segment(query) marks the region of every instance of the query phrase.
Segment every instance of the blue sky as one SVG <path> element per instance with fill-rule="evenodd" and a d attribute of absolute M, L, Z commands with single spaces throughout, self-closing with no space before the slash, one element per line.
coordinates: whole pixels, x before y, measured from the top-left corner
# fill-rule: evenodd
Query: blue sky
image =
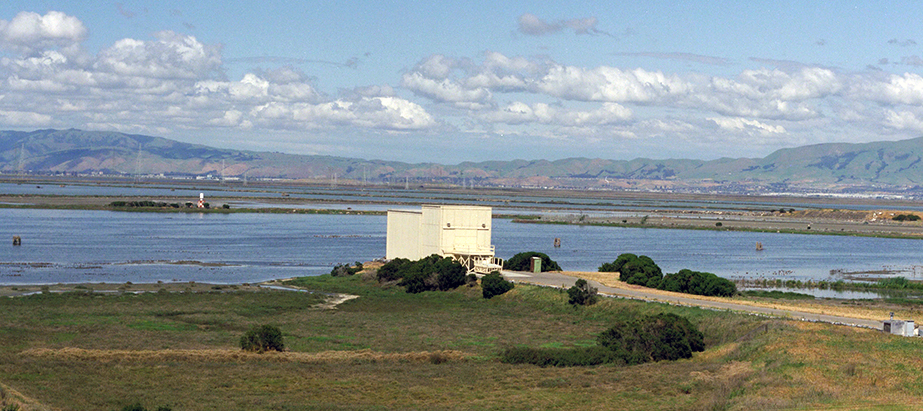
<path fill-rule="evenodd" d="M 583 157 L 608 159 L 762 157 L 780 148 L 827 142 L 863 142 L 914 138 L 923 135 L 923 5 L 918 2 L 634 2 L 627 4 L 608 2 L 550 5 L 545 2 L 472 1 L 308 2 L 123 1 L 119 2 L 7 1 L 0 3 L 0 129 L 74 128 L 148 134 L 216 147 L 420 162 L 456 163 L 462 161 Z"/>

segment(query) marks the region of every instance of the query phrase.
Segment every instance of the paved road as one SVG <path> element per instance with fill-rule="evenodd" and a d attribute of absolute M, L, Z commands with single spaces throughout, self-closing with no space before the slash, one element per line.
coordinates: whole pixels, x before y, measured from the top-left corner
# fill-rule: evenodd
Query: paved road
<path fill-rule="evenodd" d="M 822 322 L 869 328 L 881 330 L 883 326 L 882 321 L 875 321 L 871 320 L 780 309 L 753 306 L 728 302 L 721 302 L 697 299 L 692 297 L 662 295 L 639 290 L 632 290 L 608 287 L 593 281 L 589 281 L 592 286 L 597 287 L 599 292 L 616 296 L 649 301 L 655 301 L 688 306 L 694 306 L 713 309 L 745 312 L 797 320 Z M 577 278 L 556 273 L 547 272 L 535 274 L 522 272 L 503 271 L 502 274 L 510 281 L 530 283 L 538 285 L 569 288 L 574 285 Z"/>

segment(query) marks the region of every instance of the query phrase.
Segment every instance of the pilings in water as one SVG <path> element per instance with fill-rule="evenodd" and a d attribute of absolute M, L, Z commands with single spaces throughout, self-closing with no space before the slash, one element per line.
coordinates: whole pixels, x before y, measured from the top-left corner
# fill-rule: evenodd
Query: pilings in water
<path fill-rule="evenodd" d="M 756 251 L 761 251 L 763 250 L 763 246 L 761 242 L 756 242 Z"/>
<path fill-rule="evenodd" d="M 20 236 L 13 236 L 13 245 L 16 246 L 20 246 L 21 244 L 21 240 Z"/>
<path fill-rule="evenodd" d="M 560 248 L 561 246 L 561 239 L 559 238 L 554 238 L 554 247 L 556 248 Z"/>

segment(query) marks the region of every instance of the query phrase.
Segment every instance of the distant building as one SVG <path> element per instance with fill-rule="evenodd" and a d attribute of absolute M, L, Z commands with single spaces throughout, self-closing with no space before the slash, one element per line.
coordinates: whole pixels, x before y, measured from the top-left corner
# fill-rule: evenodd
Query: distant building
<path fill-rule="evenodd" d="M 490 207 L 447 205 L 423 205 L 421 210 L 388 210 L 386 255 L 387 259 L 402 258 L 418 260 L 434 254 L 444 257 L 452 257 L 466 267 L 470 272 L 485 273 L 502 268 L 502 261 L 495 257 L 495 249 L 491 242 L 492 209 Z"/>

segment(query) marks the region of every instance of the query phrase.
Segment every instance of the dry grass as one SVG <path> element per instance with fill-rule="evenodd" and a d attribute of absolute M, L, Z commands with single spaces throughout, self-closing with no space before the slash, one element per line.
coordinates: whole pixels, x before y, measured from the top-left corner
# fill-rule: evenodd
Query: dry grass
<path fill-rule="evenodd" d="M 890 312 L 894 312 L 897 318 L 914 318 L 912 308 L 877 305 L 862 306 L 854 305 L 844 305 L 836 301 L 814 300 L 802 300 L 760 301 L 739 297 L 730 298 L 702 296 L 660 290 L 629 284 L 618 280 L 617 273 L 595 272 L 562 272 L 561 274 L 595 281 L 609 287 L 628 290 L 642 290 L 655 296 L 674 297 L 680 297 L 705 301 L 728 302 L 743 305 L 784 310 L 793 310 L 814 313 L 872 320 L 883 320 L 888 318 Z"/>
<path fill-rule="evenodd" d="M 0 384 L 0 406 L 4 409 L 9 409 L 6 407 L 20 411 L 50 411 L 51 409 L 31 398 L 27 397 L 15 390 L 1 383 Z"/>
<path fill-rule="evenodd" d="M 179 350 L 175 349 L 153 350 L 100 350 L 73 348 L 50 349 L 46 348 L 36 348 L 23 351 L 20 355 L 27 357 L 65 361 L 88 361 L 105 363 L 181 362 L 190 363 L 255 362 L 304 363 L 323 363 L 357 361 L 382 362 L 437 362 L 462 361 L 472 355 L 453 350 L 425 351 L 399 353 L 384 353 L 371 350 L 341 351 L 326 351 L 314 353 L 292 352 L 268 352 L 261 354 L 239 350 L 226 349 L 200 350 Z"/>

